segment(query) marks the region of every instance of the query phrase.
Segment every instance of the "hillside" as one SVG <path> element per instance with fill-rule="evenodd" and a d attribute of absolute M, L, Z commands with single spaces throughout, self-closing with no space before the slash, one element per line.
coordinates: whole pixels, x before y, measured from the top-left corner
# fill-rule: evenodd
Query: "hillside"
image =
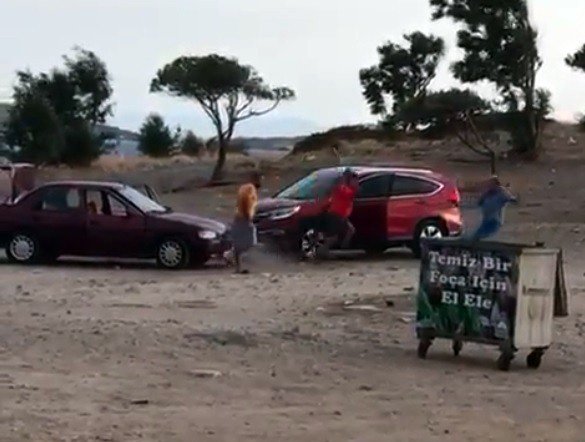
<path fill-rule="evenodd" d="M 286 161 L 299 162 L 326 163 L 331 162 L 356 163 L 384 161 L 421 162 L 483 162 L 487 159 L 473 152 L 454 136 L 435 139 L 426 138 L 420 135 L 390 134 L 382 130 L 366 126 L 344 127 L 334 128 L 326 132 L 317 133 L 303 139 L 295 144 L 292 156 Z M 541 163 L 560 161 L 576 161 L 585 160 L 585 132 L 576 125 L 550 121 L 545 127 L 542 140 L 543 148 L 539 159 Z M 489 133 L 490 144 L 502 161 L 509 157 L 510 147 L 508 134 L 502 130 Z M 335 155 L 334 146 L 339 154 Z"/>

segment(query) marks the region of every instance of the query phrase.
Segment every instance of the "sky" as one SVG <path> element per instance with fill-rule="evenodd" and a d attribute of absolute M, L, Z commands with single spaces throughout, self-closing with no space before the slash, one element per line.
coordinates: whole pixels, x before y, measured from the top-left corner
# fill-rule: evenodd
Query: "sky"
<path fill-rule="evenodd" d="M 431 22 L 428 0 L 57 0 L 0 0 L 0 100 L 9 100 L 16 70 L 28 68 L 34 72 L 45 71 L 61 64 L 61 56 L 70 52 L 76 45 L 95 52 L 107 63 L 114 89 L 115 114 L 109 122 L 136 131 L 147 114 L 154 112 L 162 114 L 169 123 L 191 129 L 201 136 L 212 135 L 212 126 L 194 102 L 149 93 L 149 84 L 157 69 L 181 55 L 204 55 L 212 52 L 236 57 L 242 62 L 253 66 L 273 86 L 286 85 L 296 90 L 297 100 L 281 105 L 276 111 L 262 118 L 249 120 L 238 129 L 238 136 L 302 135 L 336 125 L 374 122 L 362 97 L 358 76 L 359 69 L 377 63 L 376 47 L 388 40 L 399 41 L 404 33 L 420 30 L 445 37 L 448 47 L 447 57 L 431 87 L 437 89 L 457 85 L 449 73 L 449 62 L 457 59 L 458 51 L 454 44 L 456 28 L 450 21 Z M 533 21 L 539 31 L 539 46 L 544 63 L 538 78 L 539 85 L 552 91 L 556 118 L 569 121 L 579 112 L 585 112 L 585 75 L 571 70 L 564 63 L 564 57 L 585 43 L 585 0 L 530 0 Z M 494 93 L 490 85 L 478 85 L 475 89 L 487 97 Z"/>

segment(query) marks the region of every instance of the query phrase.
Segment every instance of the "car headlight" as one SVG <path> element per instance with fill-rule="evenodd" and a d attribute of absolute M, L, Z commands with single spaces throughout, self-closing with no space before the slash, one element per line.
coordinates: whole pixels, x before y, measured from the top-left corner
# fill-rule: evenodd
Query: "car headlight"
<path fill-rule="evenodd" d="M 202 230 L 198 232 L 199 237 L 202 239 L 209 240 L 213 240 L 217 238 L 218 237 L 218 233 L 213 231 L 207 230 Z"/>
<path fill-rule="evenodd" d="M 270 212 L 269 217 L 272 220 L 279 220 L 286 219 L 292 216 L 298 212 L 300 210 L 300 206 L 295 206 L 293 207 L 278 209 Z"/>

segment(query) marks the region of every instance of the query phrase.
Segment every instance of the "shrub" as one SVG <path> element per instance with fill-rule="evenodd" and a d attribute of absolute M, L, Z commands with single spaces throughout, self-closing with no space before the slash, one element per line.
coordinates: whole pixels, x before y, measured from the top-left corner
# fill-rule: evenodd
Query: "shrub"
<path fill-rule="evenodd" d="M 180 149 L 183 154 L 190 156 L 201 156 L 205 149 L 205 143 L 191 131 L 189 130 L 182 139 L 180 143 Z"/>
<path fill-rule="evenodd" d="M 163 118 L 157 114 L 150 114 L 146 119 L 140 130 L 139 139 L 139 146 L 138 148 L 141 153 L 148 156 L 157 158 L 170 156 L 172 152 L 175 141 L 168 126 L 165 123 Z"/>

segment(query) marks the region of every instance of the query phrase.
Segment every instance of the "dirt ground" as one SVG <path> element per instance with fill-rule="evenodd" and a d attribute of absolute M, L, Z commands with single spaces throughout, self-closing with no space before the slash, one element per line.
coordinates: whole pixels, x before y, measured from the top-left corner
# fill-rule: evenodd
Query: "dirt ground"
<path fill-rule="evenodd" d="M 267 255 L 259 251 L 248 258 L 252 273 L 241 277 L 216 264 L 202 271 L 164 272 L 147 265 L 65 262 L 52 267 L 29 268 L 0 265 L 0 441 L 317 441 L 410 441 L 471 440 L 582 441 L 585 428 L 585 260 L 585 179 L 582 162 L 569 161 L 557 164 L 505 165 L 501 175 L 521 197 L 521 206 L 508 208 L 504 238 L 516 241 L 545 241 L 549 246 L 564 247 L 568 282 L 572 293 L 570 318 L 555 321 L 555 341 L 537 372 L 527 368 L 521 353 L 508 374 L 495 370 L 496 348 L 467 345 L 458 359 L 452 356 L 449 342 L 436 342 L 425 361 L 417 359 L 413 317 L 419 264 L 405 251 L 390 252 L 381 260 L 367 260 L 360 256 L 345 256 L 317 265 L 295 263 L 281 256 Z M 232 211 L 233 187 L 183 192 L 165 196 L 165 202 L 181 209 L 228 219 Z M 463 181 L 485 173 L 485 165 L 452 164 L 443 167 Z M 269 178 L 268 187 L 277 188 L 285 178 Z M 369 304 L 368 310 L 347 308 L 357 304 Z"/>

